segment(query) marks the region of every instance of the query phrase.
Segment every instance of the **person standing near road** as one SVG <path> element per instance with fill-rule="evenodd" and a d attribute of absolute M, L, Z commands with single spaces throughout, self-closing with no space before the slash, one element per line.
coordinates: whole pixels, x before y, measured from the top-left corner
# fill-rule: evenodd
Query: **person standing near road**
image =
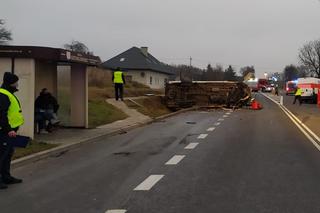
<path fill-rule="evenodd" d="M 121 68 L 118 67 L 114 72 L 113 75 L 112 80 L 114 84 L 115 92 L 115 98 L 117 102 L 119 98 L 123 101 L 123 86 L 125 83 L 125 78 L 123 72 L 122 73 Z"/>
<path fill-rule="evenodd" d="M 297 99 L 298 99 L 300 106 L 302 103 L 301 97 L 302 93 L 303 93 L 301 88 L 297 87 L 295 94 L 295 96 L 293 104 L 295 104 Z"/>
<path fill-rule="evenodd" d="M 1 176 L 0 181 L 0 189 L 5 189 L 8 187 L 7 184 L 15 184 L 20 183 L 23 181 L 10 175 L 10 170 L 11 160 L 14 153 L 14 149 L 13 145 L 7 142 L 8 138 L 17 136 L 17 132 L 19 128 L 24 122 L 24 120 L 19 100 L 14 94 L 14 93 L 18 91 L 18 83 L 19 77 L 9 72 L 6 72 L 3 77 L 3 83 L 0 89 L 0 172 Z"/>
<path fill-rule="evenodd" d="M 279 96 L 279 89 L 277 84 L 275 87 L 275 95 L 278 96 Z"/>

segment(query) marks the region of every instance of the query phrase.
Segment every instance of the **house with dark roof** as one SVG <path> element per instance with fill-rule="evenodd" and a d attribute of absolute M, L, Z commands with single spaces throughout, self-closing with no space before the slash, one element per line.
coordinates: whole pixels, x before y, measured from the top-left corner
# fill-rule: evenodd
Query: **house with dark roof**
<path fill-rule="evenodd" d="M 135 81 L 150 87 L 154 89 L 160 89 L 164 88 L 165 84 L 170 78 L 173 74 L 168 65 L 166 65 L 158 60 L 148 52 L 148 47 L 143 47 L 139 48 L 133 47 L 126 51 L 110 59 L 102 64 L 102 67 L 113 70 L 119 67 L 124 71 L 127 78 L 129 77 L 133 81 Z"/>

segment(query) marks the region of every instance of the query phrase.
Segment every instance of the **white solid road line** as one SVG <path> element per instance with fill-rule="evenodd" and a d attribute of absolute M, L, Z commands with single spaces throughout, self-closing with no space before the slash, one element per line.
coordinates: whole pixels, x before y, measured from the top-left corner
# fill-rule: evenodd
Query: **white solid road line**
<path fill-rule="evenodd" d="M 320 140 L 318 136 L 304 124 L 289 110 L 283 105 L 280 104 L 271 98 L 266 95 L 261 93 L 264 96 L 279 106 L 280 108 L 292 121 L 302 132 L 309 140 L 311 142 L 312 142 L 315 147 L 320 151 L 320 147 L 319 143 L 318 143 L 309 135 L 311 134 L 314 138 L 320 142 Z M 304 127 L 305 129 L 301 128 Z"/>
<path fill-rule="evenodd" d="M 185 149 L 193 149 L 200 143 L 191 143 L 184 148 Z"/>
<path fill-rule="evenodd" d="M 165 165 L 177 165 L 181 160 L 185 158 L 185 155 L 177 155 L 173 156 L 168 162 L 167 161 Z"/>
<path fill-rule="evenodd" d="M 215 130 L 215 127 L 211 127 L 206 130 L 210 132 Z"/>
<path fill-rule="evenodd" d="M 200 134 L 198 137 L 198 139 L 204 139 L 209 135 L 207 134 Z"/>
<path fill-rule="evenodd" d="M 305 131 L 294 119 L 287 111 L 281 108 L 293 122 L 303 133 L 314 145 L 320 152 L 320 145 Z"/>
<path fill-rule="evenodd" d="M 107 213 L 123 213 L 127 212 L 127 210 L 119 209 L 115 209 L 113 210 L 109 210 L 105 212 Z"/>
<path fill-rule="evenodd" d="M 214 126 L 218 126 L 222 123 L 218 122 L 214 124 L 216 125 Z"/>
<path fill-rule="evenodd" d="M 320 142 L 320 138 L 310 129 L 299 119 L 290 111 L 284 106 L 280 106 L 283 108 L 294 118 L 297 122 L 298 123 L 304 127 L 308 133 L 312 135 L 318 142 Z"/>
<path fill-rule="evenodd" d="M 164 175 L 151 175 L 146 179 L 133 190 L 136 191 L 147 191 L 151 189 L 154 185 L 164 177 Z"/>

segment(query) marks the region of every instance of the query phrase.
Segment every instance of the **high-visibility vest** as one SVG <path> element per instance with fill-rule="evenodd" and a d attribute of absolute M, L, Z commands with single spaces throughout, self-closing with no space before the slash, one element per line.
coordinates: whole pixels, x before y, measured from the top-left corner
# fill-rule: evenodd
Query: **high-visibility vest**
<path fill-rule="evenodd" d="M 112 82 L 117 83 L 122 83 L 123 84 L 124 83 L 122 77 L 123 73 L 120 71 L 115 71 L 114 74 L 114 81 Z"/>
<path fill-rule="evenodd" d="M 24 117 L 23 117 L 21 108 L 20 103 L 16 96 L 15 96 L 11 93 L 8 91 L 2 88 L 0 88 L 0 93 L 7 95 L 10 101 L 10 105 L 7 113 L 8 121 L 11 128 L 16 128 L 24 124 Z"/>
<path fill-rule="evenodd" d="M 295 94 L 295 96 L 301 96 L 302 94 L 302 89 L 300 88 L 298 88 Z"/>

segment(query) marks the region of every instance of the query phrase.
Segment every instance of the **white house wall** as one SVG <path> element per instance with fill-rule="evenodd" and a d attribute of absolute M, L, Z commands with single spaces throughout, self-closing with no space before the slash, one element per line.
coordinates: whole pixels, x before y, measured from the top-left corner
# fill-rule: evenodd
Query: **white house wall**
<path fill-rule="evenodd" d="M 165 87 L 165 83 L 166 79 L 169 79 L 169 75 L 164 74 L 151 71 L 128 71 L 126 74 L 126 75 L 131 76 L 133 81 L 146 85 L 153 89 L 162 89 Z M 150 82 L 150 78 L 152 78 L 152 82 Z M 141 74 L 144 73 L 144 75 Z"/>

